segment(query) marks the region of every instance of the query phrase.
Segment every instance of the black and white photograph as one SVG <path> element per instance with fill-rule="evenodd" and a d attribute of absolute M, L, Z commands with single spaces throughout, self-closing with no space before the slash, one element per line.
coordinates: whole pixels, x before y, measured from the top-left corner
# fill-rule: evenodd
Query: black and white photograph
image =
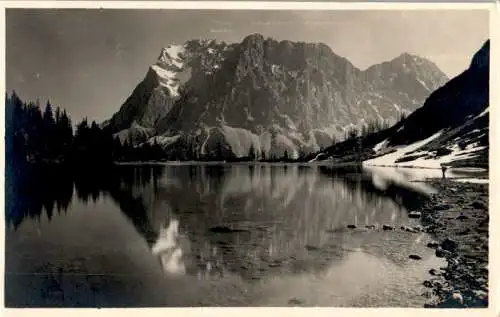
<path fill-rule="evenodd" d="M 368 9 L 282 10 L 253 9 L 111 8 L 4 7 L 5 17 L 5 228 L 3 301 L 6 308 L 314 307 L 372 308 L 491 308 L 489 244 L 490 62 L 490 22 L 495 6 L 481 5 L 476 9 L 428 8 Z"/>

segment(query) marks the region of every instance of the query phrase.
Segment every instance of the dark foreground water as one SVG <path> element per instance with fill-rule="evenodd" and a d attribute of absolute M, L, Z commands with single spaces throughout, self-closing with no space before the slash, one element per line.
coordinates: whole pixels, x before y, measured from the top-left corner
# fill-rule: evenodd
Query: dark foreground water
<path fill-rule="evenodd" d="M 317 166 L 277 165 L 239 165 L 120 166 L 102 171 L 68 171 L 55 169 L 34 173 L 8 187 L 7 200 L 5 303 L 7 307 L 123 307 L 168 306 L 407 306 L 422 307 L 426 300 L 422 283 L 430 270 L 444 265 L 426 245 L 432 239 L 427 234 L 382 230 L 381 225 L 418 226 L 418 220 L 408 218 L 408 211 L 422 200 L 422 193 L 432 189 L 407 183 L 400 176 L 394 184 L 389 178 L 368 171 L 331 169 Z M 409 254 L 420 255 L 421 260 L 410 260 Z M 357 225 L 350 230 L 346 225 Z M 376 225 L 375 229 L 364 226 Z"/>

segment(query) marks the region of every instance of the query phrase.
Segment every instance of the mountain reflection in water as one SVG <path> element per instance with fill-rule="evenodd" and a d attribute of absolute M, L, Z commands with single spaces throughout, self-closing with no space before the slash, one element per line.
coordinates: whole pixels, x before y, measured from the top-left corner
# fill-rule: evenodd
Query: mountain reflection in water
<path fill-rule="evenodd" d="M 232 302 L 223 296 L 194 299 L 193 290 L 191 305 L 287 305 L 286 294 L 293 291 L 290 287 L 308 280 L 306 289 L 327 290 L 328 294 L 317 294 L 306 302 L 312 305 L 360 306 L 390 306 L 393 301 L 403 306 L 419 305 L 424 301 L 417 296 L 424 290 L 421 286 L 426 270 L 437 263 L 431 251 L 424 247 L 430 237 L 422 233 L 390 232 L 364 227 L 388 225 L 395 227 L 418 225 L 418 220 L 408 219 L 407 210 L 419 204 L 424 197 L 410 186 L 401 186 L 401 178 L 395 184 L 386 178 L 382 189 L 374 185 L 372 174 L 355 169 L 335 169 L 323 166 L 276 165 L 263 164 L 202 165 L 170 166 L 118 166 L 108 171 L 45 171 L 29 179 L 18 179 L 9 190 L 18 198 L 7 207 L 7 223 L 16 231 L 7 234 L 7 241 L 16 239 L 15 233 L 23 230 L 23 222 L 30 217 L 40 223 L 42 209 L 51 220 L 55 209 L 61 217 L 71 217 L 72 205 L 113 201 L 146 243 L 152 258 L 156 258 L 164 275 L 177 280 L 191 278 L 200 281 L 213 281 L 221 290 L 227 281 L 243 293 Z M 7 269 L 15 267 L 14 256 L 7 252 Z M 422 261 L 416 262 L 407 258 L 411 254 L 420 254 Z M 152 305 L 181 305 L 173 300 Z M 136 299 L 136 307 L 150 304 Z M 273 296 L 256 295 L 265 290 Z M 347 229 L 347 225 L 356 225 L 356 230 Z M 327 280 L 335 285 L 320 284 Z M 45 223 L 46 230 L 50 230 L 50 223 Z M 222 294 L 230 291 L 225 285 Z"/>
<path fill-rule="evenodd" d="M 181 247 L 177 245 L 178 241 L 178 229 L 179 223 L 176 219 L 172 219 L 166 228 L 160 228 L 158 238 L 155 243 L 152 247 L 152 253 L 160 257 L 162 267 L 166 272 L 174 274 L 185 274 L 185 266 L 182 260 L 183 253 Z"/>

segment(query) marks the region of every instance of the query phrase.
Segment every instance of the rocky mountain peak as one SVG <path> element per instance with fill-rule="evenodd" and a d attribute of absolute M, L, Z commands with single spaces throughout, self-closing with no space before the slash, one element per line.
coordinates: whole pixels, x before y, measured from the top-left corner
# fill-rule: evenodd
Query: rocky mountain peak
<path fill-rule="evenodd" d="M 144 135 L 150 132 L 166 140 L 164 146 L 167 151 L 179 151 L 181 147 L 170 144 L 174 141 L 192 147 L 190 154 L 205 155 L 216 152 L 229 152 L 236 156 L 246 155 L 252 147 L 256 152 L 279 156 L 285 153 L 296 155 L 300 152 L 311 152 L 331 144 L 333 139 L 342 138 L 347 127 L 374 120 L 397 121 L 401 112 L 410 112 L 419 107 L 431 92 L 446 81 L 446 77 L 433 63 L 409 54 L 404 54 L 392 61 L 373 66 L 365 71 L 358 70 L 348 59 L 338 55 L 326 44 L 275 40 L 257 33 L 246 36 L 240 43 L 228 44 L 211 40 L 191 40 L 181 45 L 171 45 L 164 48 L 155 64 L 151 66 L 148 75 L 110 123 L 121 122 L 120 127 L 136 122 L 134 129 Z"/>
<path fill-rule="evenodd" d="M 176 68 L 176 70 L 182 69 L 184 56 L 183 55 L 185 51 L 185 45 L 169 45 L 161 50 L 160 56 L 155 64 L 165 68 Z"/>

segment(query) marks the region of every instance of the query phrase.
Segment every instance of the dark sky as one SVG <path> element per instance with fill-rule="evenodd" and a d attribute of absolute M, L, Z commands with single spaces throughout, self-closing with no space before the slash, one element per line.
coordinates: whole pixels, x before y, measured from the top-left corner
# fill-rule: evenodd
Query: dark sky
<path fill-rule="evenodd" d="M 433 60 L 448 76 L 454 76 L 466 68 L 472 55 L 488 37 L 489 11 L 454 10 L 439 11 L 259 11 L 160 10 L 76 9 L 45 10 L 41 9 L 6 9 L 6 87 L 8 91 L 16 90 L 23 99 L 44 101 L 49 98 L 55 106 L 65 107 L 75 121 L 85 116 L 100 121 L 107 119 L 119 108 L 145 74 L 149 65 L 154 63 L 162 47 L 172 43 L 180 44 L 191 38 L 213 38 L 230 42 L 239 41 L 249 33 L 261 33 L 279 40 L 284 39 L 326 43 L 338 54 L 347 58 L 356 66 L 363 69 L 373 64 L 392 59 L 405 51 Z"/>

